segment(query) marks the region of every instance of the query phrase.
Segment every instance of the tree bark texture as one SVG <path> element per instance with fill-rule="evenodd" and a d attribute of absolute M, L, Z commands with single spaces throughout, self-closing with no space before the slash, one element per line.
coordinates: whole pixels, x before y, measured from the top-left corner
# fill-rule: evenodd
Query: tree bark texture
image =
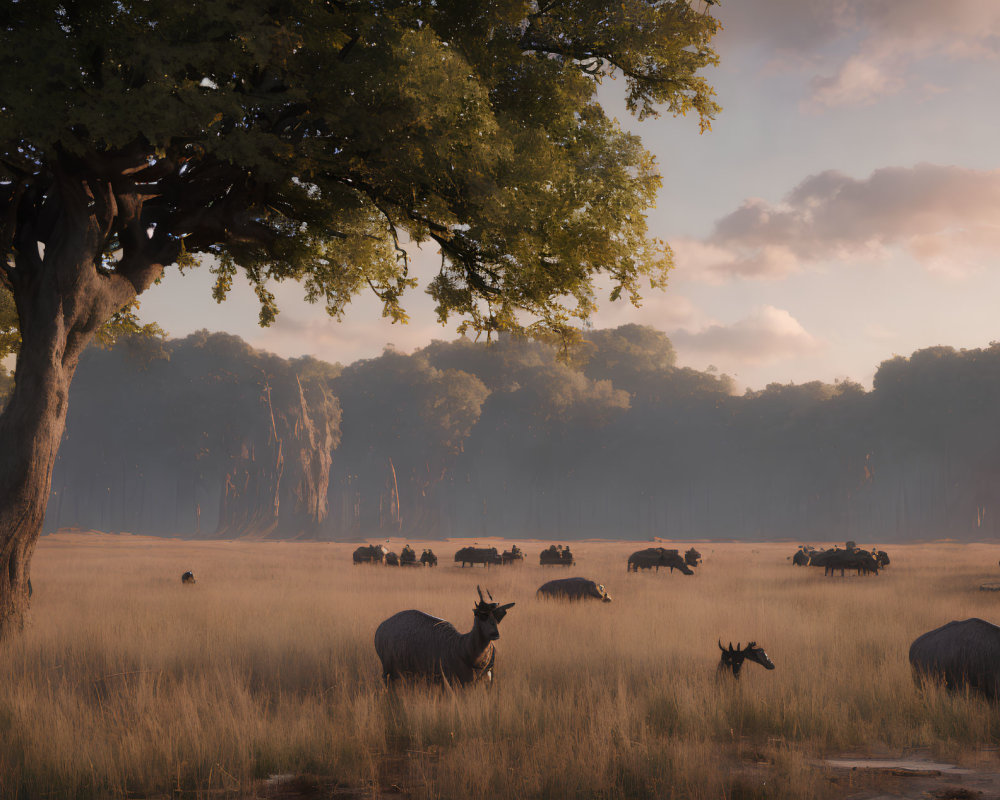
<path fill-rule="evenodd" d="M 21 346 L 16 361 L 14 391 L 0 418 L 0 637 L 22 628 L 28 606 L 28 583 L 30 562 L 42 525 L 51 486 L 52 470 L 65 426 L 69 388 L 81 354 L 100 326 L 130 302 L 162 272 L 162 263 L 151 257 L 150 235 L 143 231 L 123 250 L 123 256 L 114 269 L 103 267 L 101 261 L 113 220 L 129 213 L 127 200 L 117 202 L 109 184 L 89 184 L 83 178 L 58 173 L 43 187 L 27 188 L 12 207 L 20 219 L 9 239 L 13 260 L 0 265 L 0 278 L 13 295 L 19 319 Z"/>

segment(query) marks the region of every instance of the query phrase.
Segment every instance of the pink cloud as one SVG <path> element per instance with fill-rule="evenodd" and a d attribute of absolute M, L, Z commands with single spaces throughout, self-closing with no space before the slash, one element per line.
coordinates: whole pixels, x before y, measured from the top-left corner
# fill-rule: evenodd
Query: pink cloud
<path fill-rule="evenodd" d="M 900 250 L 929 270 L 954 277 L 969 274 L 995 263 L 1000 247 L 1000 170 L 980 171 L 957 167 L 921 164 L 911 168 L 895 167 L 879 169 L 863 180 L 832 170 L 808 176 L 778 204 L 753 197 L 716 222 L 713 233 L 703 241 L 679 240 L 675 245 L 679 269 L 688 276 L 715 283 L 736 277 L 778 279 L 820 262 L 880 259 Z"/>

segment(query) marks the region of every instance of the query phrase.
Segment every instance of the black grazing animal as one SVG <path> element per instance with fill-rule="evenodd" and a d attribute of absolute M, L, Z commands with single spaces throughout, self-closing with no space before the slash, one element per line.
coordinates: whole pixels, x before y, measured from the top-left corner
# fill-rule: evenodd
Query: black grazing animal
<path fill-rule="evenodd" d="M 607 593 L 604 586 L 596 583 L 595 581 L 580 577 L 552 580 L 542 585 L 536 592 L 536 596 L 543 597 L 573 600 L 595 599 L 604 602 L 611 602 L 612 598 Z"/>
<path fill-rule="evenodd" d="M 510 551 L 504 551 L 501 555 L 502 565 L 511 565 L 516 563 L 523 562 L 525 557 L 523 552 L 517 545 L 513 545 Z"/>
<path fill-rule="evenodd" d="M 540 566 L 547 566 L 554 565 L 559 566 L 571 566 L 575 564 L 574 558 L 568 546 L 556 545 L 551 545 L 540 553 Z"/>
<path fill-rule="evenodd" d="M 647 569 L 654 568 L 658 573 L 659 567 L 670 568 L 671 572 L 676 568 L 686 575 L 694 574 L 676 549 L 666 549 L 659 547 L 655 548 L 648 548 L 634 553 L 629 557 L 626 570 L 638 572 L 639 569 Z"/>
<path fill-rule="evenodd" d="M 855 570 L 859 575 L 878 574 L 879 568 L 875 559 L 869 552 L 862 550 L 829 549 L 825 551 L 815 553 L 810 557 L 809 566 L 824 567 L 824 574 L 831 576 L 837 571 L 843 576 L 846 570 Z"/>
<path fill-rule="evenodd" d="M 431 549 L 424 549 L 420 559 L 420 563 L 425 566 L 436 567 L 438 564 L 438 559 Z"/>
<path fill-rule="evenodd" d="M 469 547 L 465 547 L 456 552 L 454 559 L 455 562 L 461 562 L 462 568 L 467 564 L 473 566 L 476 564 L 483 564 L 487 569 L 492 565 L 503 563 L 500 555 L 495 547 L 485 548 Z"/>
<path fill-rule="evenodd" d="M 684 553 L 684 559 L 686 564 L 691 567 L 696 567 L 701 563 L 702 559 L 701 554 L 693 547 Z"/>
<path fill-rule="evenodd" d="M 408 544 L 404 546 L 399 557 L 400 566 L 414 566 L 418 563 L 415 552 Z"/>
<path fill-rule="evenodd" d="M 889 556 L 886 551 L 882 550 L 873 549 L 872 554 L 877 564 L 880 569 L 889 566 L 891 562 Z"/>
<path fill-rule="evenodd" d="M 954 621 L 920 636 L 910 646 L 909 657 L 915 680 L 919 685 L 923 680 L 942 681 L 948 690 L 970 689 L 981 693 L 991 700 L 1000 700 L 1000 627 L 978 618 L 972 618 L 960 621 Z"/>
<path fill-rule="evenodd" d="M 718 646 L 722 653 L 720 662 L 717 668 L 717 676 L 729 671 L 731 671 L 735 679 L 739 678 L 740 671 L 745 660 L 749 660 L 759 664 L 769 670 L 773 670 L 775 666 L 763 649 L 757 646 L 755 642 L 750 642 L 746 648 L 741 648 L 738 643 L 735 649 L 730 641 L 728 649 L 723 647 L 720 639 Z"/>
<path fill-rule="evenodd" d="M 374 564 L 383 564 L 388 551 L 383 545 L 365 545 L 356 549 L 353 554 L 353 564 L 360 564 L 367 563 Z"/>
<path fill-rule="evenodd" d="M 810 561 L 810 554 L 804 548 L 800 548 L 792 558 L 793 565 L 800 566 L 807 566 Z"/>
<path fill-rule="evenodd" d="M 196 583 L 195 578 L 192 572 L 188 571 L 183 573 L 181 579 L 183 584 L 192 584 Z"/>
<path fill-rule="evenodd" d="M 495 642 L 499 637 L 498 625 L 513 604 L 498 605 L 491 596 L 489 603 L 482 597 L 482 590 L 477 587 L 480 599 L 474 609 L 474 626 L 468 633 L 460 634 L 451 623 L 417 610 L 399 612 L 381 623 L 374 634 L 375 648 L 382 665 L 382 674 L 387 685 L 401 678 L 410 678 L 465 685 L 482 680 L 492 683 L 495 654 Z"/>
<path fill-rule="evenodd" d="M 400 566 L 399 555 L 391 551 L 385 554 L 385 564 L 388 566 Z"/>

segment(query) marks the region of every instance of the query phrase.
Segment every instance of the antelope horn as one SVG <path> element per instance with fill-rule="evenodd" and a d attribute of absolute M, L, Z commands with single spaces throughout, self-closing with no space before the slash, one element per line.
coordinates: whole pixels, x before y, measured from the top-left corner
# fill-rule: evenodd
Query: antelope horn
<path fill-rule="evenodd" d="M 489 598 L 491 602 L 495 602 L 489 590 L 487 588 L 487 595 Z"/>
<path fill-rule="evenodd" d="M 725 648 L 721 645 L 721 638 L 718 642 L 719 649 L 724 652 L 725 652 Z"/>
<path fill-rule="evenodd" d="M 485 599 L 484 599 L 482 591 L 479 585 L 477 585 L 477 590 L 479 595 L 480 601 L 481 602 L 485 604 Z"/>
<path fill-rule="evenodd" d="M 512 603 L 505 604 L 499 607 L 498 611 L 499 610 L 503 611 L 510 608 L 514 606 L 515 604 L 514 602 L 510 602 Z"/>
<path fill-rule="evenodd" d="M 733 652 L 733 648 L 734 649 L 732 644 L 730 641 L 729 646 L 729 651 L 732 652 Z"/>
<path fill-rule="evenodd" d="M 738 651 L 742 650 L 741 644 L 738 642 L 736 650 Z"/>

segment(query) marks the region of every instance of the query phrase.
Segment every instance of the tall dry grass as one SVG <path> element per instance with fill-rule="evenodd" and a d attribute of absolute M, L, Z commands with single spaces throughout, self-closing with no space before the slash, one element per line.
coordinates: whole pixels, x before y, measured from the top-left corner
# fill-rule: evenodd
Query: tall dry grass
<path fill-rule="evenodd" d="M 60 534 L 42 539 L 33 563 L 34 603 L 28 630 L 0 648 L 0 798 L 253 794 L 268 774 L 292 773 L 324 776 L 373 796 L 393 783 L 426 798 L 822 797 L 832 789 L 811 762 L 824 754 L 859 751 L 895 755 L 918 747 L 940 759 L 997 759 L 989 748 L 1000 739 L 1000 715 L 978 698 L 914 689 L 906 656 L 912 638 L 949 620 L 977 616 L 1000 622 L 1000 595 L 977 591 L 981 581 L 1000 578 L 994 546 L 941 544 L 892 548 L 893 565 L 879 577 L 824 578 L 820 570 L 791 567 L 792 544 L 699 544 L 706 561 L 695 576 L 625 572 L 625 558 L 637 545 L 619 542 L 574 544 L 578 565 L 571 570 L 537 567 L 539 544 L 522 543 L 530 561 L 517 568 L 462 570 L 449 562 L 457 543 L 430 543 L 443 559 L 435 570 L 353 567 L 350 545 L 165 541 L 126 536 Z M 379 621 L 404 608 L 418 608 L 470 628 L 476 583 L 488 586 L 498 601 L 518 603 L 501 625 L 496 685 L 456 693 L 413 686 L 394 696 L 383 691 L 371 637 Z M 533 592 L 544 580 L 573 574 L 604 582 L 615 603 L 574 605 L 536 600 Z M 740 683 L 716 680 L 717 639 L 761 643 L 778 667 L 772 673 L 748 663 Z M 180 574 L 193 569 L 197 585 L 181 586 Z"/>

